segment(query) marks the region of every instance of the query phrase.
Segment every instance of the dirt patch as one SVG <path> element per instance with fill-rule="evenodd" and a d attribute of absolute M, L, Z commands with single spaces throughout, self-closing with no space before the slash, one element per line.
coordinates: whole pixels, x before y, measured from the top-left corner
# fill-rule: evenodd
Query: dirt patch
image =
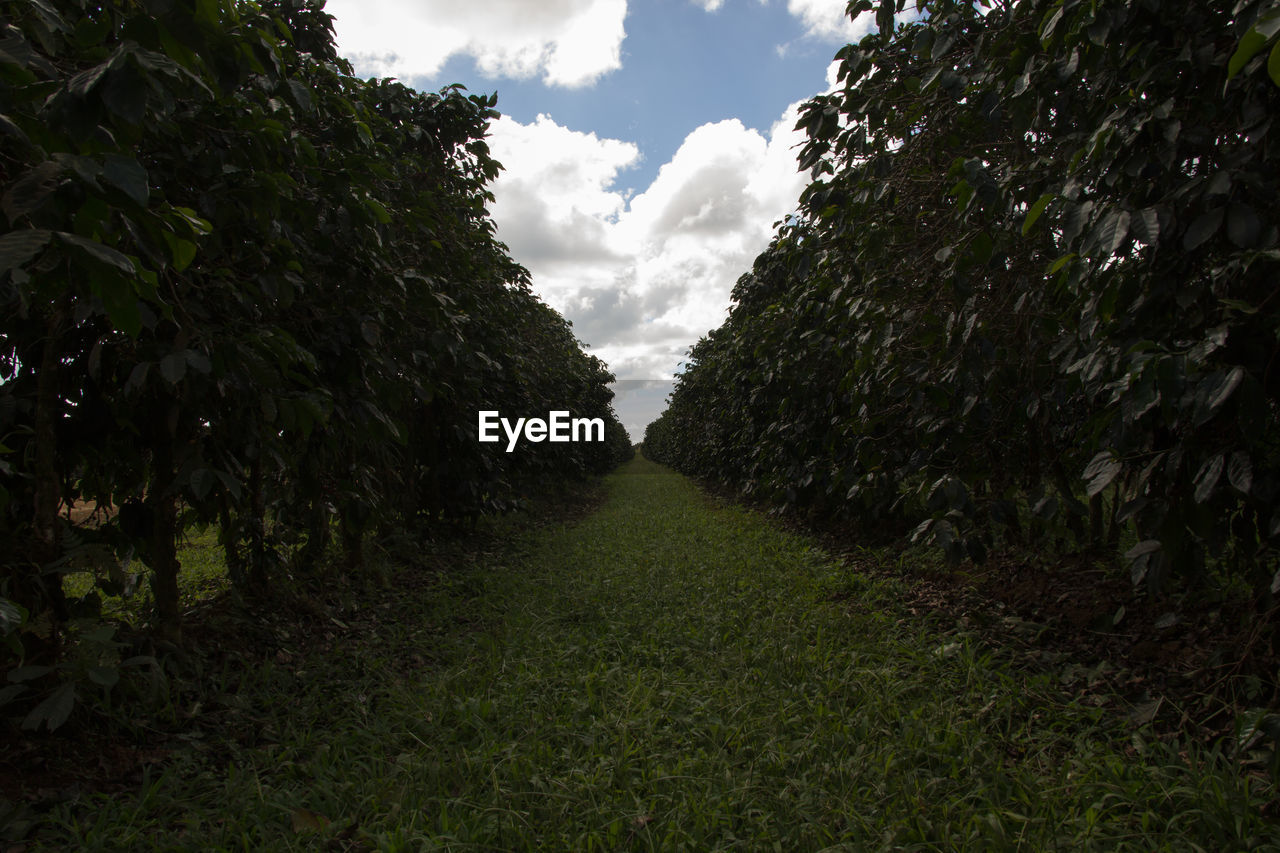
<path fill-rule="evenodd" d="M 91 500 L 78 500 L 69 505 L 64 502 L 59 504 L 58 514 L 75 526 L 96 527 L 111 519 L 119 509 L 112 505 L 101 505 Z"/>

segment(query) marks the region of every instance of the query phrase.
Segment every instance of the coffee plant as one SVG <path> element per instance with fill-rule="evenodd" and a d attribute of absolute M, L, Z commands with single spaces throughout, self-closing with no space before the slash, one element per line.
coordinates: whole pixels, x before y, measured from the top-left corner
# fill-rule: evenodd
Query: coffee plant
<path fill-rule="evenodd" d="M 798 210 L 735 287 L 729 319 L 694 347 L 665 413 L 645 434 L 647 455 L 784 508 L 937 544 L 953 559 L 982 558 L 994 545 L 1055 540 L 1125 555 L 1134 581 L 1158 588 L 1196 583 L 1213 569 L 1244 578 L 1265 596 L 1280 591 L 1276 546 L 1280 538 L 1280 431 L 1277 427 L 1280 242 L 1280 138 L 1271 132 L 1280 107 L 1280 4 L 1258 0 L 1028 0 L 1005 2 L 855 0 L 848 13 L 876 12 L 880 30 L 838 52 L 839 86 L 802 108 L 800 166 L 812 174 Z"/>
<path fill-rule="evenodd" d="M 484 142 L 497 97 L 467 94 L 458 86 L 425 95 L 390 80 L 360 80 L 335 51 L 331 21 L 318 0 L 0 0 L 0 542 L 0 626 L 11 662 L 52 666 L 67 620 L 136 582 L 133 567 L 143 565 L 154 593 L 158 637 L 181 640 L 176 542 L 193 525 L 217 529 L 234 586 L 264 596 L 281 572 L 306 573 L 333 541 L 351 571 L 361 566 L 368 536 L 397 530 L 416 532 L 510 508 L 552 483 L 609 470 L 632 450 L 612 410 L 607 366 L 583 352 L 566 321 L 531 294 L 528 276 L 496 238 L 487 187 L 500 170 Z M 531 445 L 514 454 L 476 440 L 478 409 L 542 415 L 553 408 L 607 420 L 609 442 Z M 75 602 L 63 595 L 62 574 L 87 569 L 99 576 L 99 590 Z M 98 505 L 100 524 L 73 527 L 63 511 L 78 502 Z"/>

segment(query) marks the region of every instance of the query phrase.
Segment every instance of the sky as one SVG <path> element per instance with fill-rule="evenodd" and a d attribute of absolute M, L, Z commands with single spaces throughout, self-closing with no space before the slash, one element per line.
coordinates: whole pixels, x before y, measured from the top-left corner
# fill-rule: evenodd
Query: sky
<path fill-rule="evenodd" d="M 832 58 L 841 45 L 859 38 L 874 25 L 867 15 L 854 23 L 845 16 L 846 0 L 328 0 L 340 51 L 362 77 L 393 77 L 423 92 L 460 82 L 475 94 L 495 93 L 501 117 L 491 124 L 488 144 L 505 169 L 493 185 L 492 217 L 512 257 L 530 271 L 534 291 L 569 320 L 586 350 L 604 360 L 616 376 L 614 408 L 636 443 L 660 412 L 688 348 L 726 319 L 731 289 L 769 242 L 776 223 L 793 211 L 807 177 L 797 171 L 796 158 L 803 136 L 794 130 L 800 104 L 834 84 Z"/>

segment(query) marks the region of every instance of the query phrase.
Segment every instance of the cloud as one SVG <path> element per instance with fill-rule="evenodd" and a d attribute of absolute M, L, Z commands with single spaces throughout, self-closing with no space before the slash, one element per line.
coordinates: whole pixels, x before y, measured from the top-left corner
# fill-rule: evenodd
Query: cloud
<path fill-rule="evenodd" d="M 843 63 L 838 60 L 834 60 L 828 66 L 826 72 L 826 79 L 828 86 L 827 93 L 833 92 L 840 87 L 839 72 Z"/>
<path fill-rule="evenodd" d="M 462 3 L 446 0 L 329 0 L 326 10 L 334 15 L 338 41 L 360 75 L 408 79 L 436 74 L 448 58 L 459 53 L 472 56 L 485 75 L 527 78 L 540 75 L 550 85 L 578 87 L 592 84 L 602 75 L 619 67 L 627 0 L 472 0 Z"/>
<path fill-rule="evenodd" d="M 801 20 L 805 27 L 807 36 L 826 41 L 847 43 L 857 41 L 875 28 L 874 15 L 869 13 L 863 14 L 855 22 L 847 16 L 847 0 L 788 0 L 788 11 Z"/>
<path fill-rule="evenodd" d="M 548 115 L 540 115 L 528 126 L 503 116 L 491 125 L 490 149 L 505 169 L 495 186 L 495 202 L 490 206 L 496 222 L 505 223 L 501 235 L 517 261 L 553 274 L 568 274 L 587 265 L 615 262 L 619 257 L 608 228 L 626 208 L 624 195 L 611 188 L 620 172 L 637 163 L 641 154 L 634 143 L 596 137 L 595 133 L 582 133 L 557 125 Z"/>
<path fill-rule="evenodd" d="M 634 144 L 569 130 L 543 115 L 527 126 L 506 118 L 495 122 L 489 147 L 507 168 L 494 184 L 493 214 L 500 238 L 510 246 L 513 257 L 531 270 L 535 290 L 573 322 L 576 334 L 623 379 L 670 378 L 689 345 L 723 322 L 733 284 L 769 243 L 774 223 L 793 210 L 806 178 L 797 172 L 794 145 L 804 137 L 794 131 L 799 105 L 794 103 L 764 135 L 735 119 L 705 124 L 690 133 L 668 163 L 662 165 L 651 185 L 634 197 L 613 187 L 620 174 L 640 156 Z"/>
<path fill-rule="evenodd" d="M 613 406 L 620 420 L 630 435 L 633 442 L 640 442 L 643 438 L 645 429 L 657 413 L 661 412 L 665 407 L 666 399 L 674 389 L 674 382 L 670 380 L 618 380 L 610 386 L 614 393 Z"/>

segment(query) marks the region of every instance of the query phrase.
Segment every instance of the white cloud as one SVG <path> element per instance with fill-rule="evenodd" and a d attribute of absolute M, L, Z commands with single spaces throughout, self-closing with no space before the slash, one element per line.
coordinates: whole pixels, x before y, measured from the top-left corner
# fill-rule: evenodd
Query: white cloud
<path fill-rule="evenodd" d="M 703 125 L 692 132 L 646 190 L 630 199 L 613 187 L 618 175 L 640 155 L 633 144 L 568 130 L 543 115 L 527 126 L 506 118 L 495 123 L 490 147 L 507 168 L 493 186 L 498 237 L 508 244 L 515 259 L 531 269 L 535 290 L 575 323 L 575 331 L 622 379 L 669 378 L 690 344 L 723 322 L 733 284 L 768 244 L 775 222 L 794 209 L 806 178 L 797 172 L 795 158 L 797 105 L 792 105 L 765 136 L 734 119 Z"/>
<path fill-rule="evenodd" d="M 654 416 L 665 408 L 665 401 L 674 389 L 674 381 L 650 380 L 620 380 L 610 385 L 614 393 L 613 406 L 620 420 L 629 433 L 634 443 L 641 441 L 646 427 L 653 420 Z"/>
<path fill-rule="evenodd" d="M 448 58 L 458 53 L 472 56 L 485 74 L 524 78 L 541 75 L 548 84 L 575 87 L 590 84 L 609 71 L 619 68 L 627 0 L 465 0 L 329 0 L 325 9 L 334 16 L 338 44 L 362 76 L 409 78 L 434 75 Z"/>
<path fill-rule="evenodd" d="M 828 41 L 849 42 L 858 41 L 875 27 L 873 14 L 867 13 L 859 17 L 856 21 L 850 20 L 846 13 L 847 9 L 847 0 L 788 0 L 788 11 L 801 20 L 805 27 L 808 36 Z"/>
<path fill-rule="evenodd" d="M 526 125 L 504 116 L 491 124 L 490 149 L 505 169 L 495 185 L 495 201 L 491 208 L 495 221 L 506 224 L 500 235 L 518 261 L 548 273 L 556 283 L 597 265 L 614 263 L 620 256 L 610 233 L 610 226 L 626 208 L 626 198 L 612 187 L 619 173 L 639 161 L 639 150 L 634 144 L 571 130 L 555 123 L 550 117 L 540 114 L 532 124 Z"/>
<path fill-rule="evenodd" d="M 828 86 L 828 93 L 835 91 L 840 86 L 839 73 L 842 62 L 837 60 L 830 63 L 827 68 L 826 73 L 826 79 Z"/>
<path fill-rule="evenodd" d="M 724 0 L 692 0 L 690 1 L 700 6 L 705 10 L 709 12 L 717 11 L 723 4 Z"/>

